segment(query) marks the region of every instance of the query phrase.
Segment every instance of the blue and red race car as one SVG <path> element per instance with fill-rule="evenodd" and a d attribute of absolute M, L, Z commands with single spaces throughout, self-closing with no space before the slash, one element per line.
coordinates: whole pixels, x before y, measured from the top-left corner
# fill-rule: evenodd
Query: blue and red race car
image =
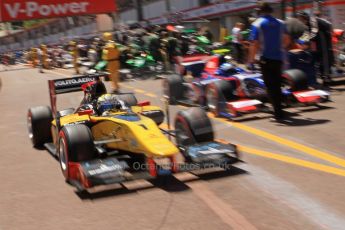
<path fill-rule="evenodd" d="M 230 118 L 236 117 L 244 113 L 258 111 L 268 99 L 265 85 L 260 72 L 251 72 L 237 66 L 229 61 L 223 56 L 211 56 L 207 57 L 203 56 L 198 59 L 195 57 L 182 63 L 181 73 L 173 75 L 166 76 L 163 82 L 163 95 L 167 98 L 171 104 L 178 103 L 190 105 L 200 105 L 206 107 L 217 116 L 222 116 Z M 308 105 L 315 105 L 321 102 L 326 102 L 329 98 L 329 93 L 322 90 L 309 90 L 307 77 L 303 71 L 296 69 L 292 69 L 284 71 L 283 78 L 283 87 L 284 103 L 288 106 L 299 104 Z"/>

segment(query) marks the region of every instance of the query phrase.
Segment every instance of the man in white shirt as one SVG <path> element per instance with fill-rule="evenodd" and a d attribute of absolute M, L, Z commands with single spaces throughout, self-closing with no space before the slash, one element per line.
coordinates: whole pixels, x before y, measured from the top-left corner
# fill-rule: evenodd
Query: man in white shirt
<path fill-rule="evenodd" d="M 241 32 L 243 28 L 243 23 L 237 22 L 239 23 L 236 23 L 234 28 L 232 30 L 232 44 L 234 53 L 234 57 L 235 59 L 238 63 L 242 63 L 243 61 L 243 52 L 242 41 L 242 37 Z"/>

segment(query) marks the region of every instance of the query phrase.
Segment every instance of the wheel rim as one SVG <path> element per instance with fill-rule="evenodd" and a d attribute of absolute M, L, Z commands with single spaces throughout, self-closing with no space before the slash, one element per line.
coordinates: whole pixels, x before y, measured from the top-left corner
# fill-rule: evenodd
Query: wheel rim
<path fill-rule="evenodd" d="M 211 89 L 207 91 L 207 96 L 206 94 L 207 100 L 207 106 L 212 112 L 216 112 L 217 106 L 217 100 L 214 89 Z"/>
<path fill-rule="evenodd" d="M 32 120 L 31 115 L 29 112 L 27 119 L 27 126 L 30 140 L 33 141 L 33 135 L 32 124 Z"/>
<path fill-rule="evenodd" d="M 67 164 L 68 164 L 67 159 L 67 154 L 66 150 L 65 141 L 63 138 L 60 138 L 59 147 L 59 159 L 62 171 L 65 172 L 66 172 L 68 167 Z"/>

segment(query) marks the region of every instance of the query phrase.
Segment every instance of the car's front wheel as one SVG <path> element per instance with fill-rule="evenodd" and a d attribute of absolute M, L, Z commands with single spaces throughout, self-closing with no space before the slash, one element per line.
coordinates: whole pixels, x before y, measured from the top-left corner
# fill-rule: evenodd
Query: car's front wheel
<path fill-rule="evenodd" d="M 31 140 L 34 147 L 42 147 L 44 144 L 52 141 L 51 127 L 51 123 L 53 119 L 52 112 L 49 106 L 39 106 L 38 107 L 34 107 L 29 109 L 27 115 L 27 125 L 29 136 Z"/>
<path fill-rule="evenodd" d="M 177 115 L 175 121 L 176 141 L 179 146 L 183 146 L 192 145 L 198 143 L 213 141 L 214 137 L 214 134 L 211 122 L 204 110 L 198 107 L 196 107 L 184 111 L 180 111 Z"/>
<path fill-rule="evenodd" d="M 85 161 L 89 161 L 97 157 L 97 153 L 95 150 L 92 134 L 90 130 L 86 125 L 79 125 L 64 126 L 60 132 L 59 135 L 58 150 L 59 160 L 62 172 L 64 176 L 67 181 L 71 179 L 77 179 L 79 172 L 74 169 L 76 169 L 73 164 Z"/>

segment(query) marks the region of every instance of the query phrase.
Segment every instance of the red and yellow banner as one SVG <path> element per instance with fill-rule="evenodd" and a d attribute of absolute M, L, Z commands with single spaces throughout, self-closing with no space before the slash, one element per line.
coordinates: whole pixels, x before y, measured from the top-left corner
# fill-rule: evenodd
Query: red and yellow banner
<path fill-rule="evenodd" d="M 0 21 L 4 22 L 36 19 L 45 18 L 64 17 L 68 16 L 83 15 L 92 14 L 111 13 L 116 11 L 116 7 L 115 0 L 48 0 L 0 0 Z"/>

